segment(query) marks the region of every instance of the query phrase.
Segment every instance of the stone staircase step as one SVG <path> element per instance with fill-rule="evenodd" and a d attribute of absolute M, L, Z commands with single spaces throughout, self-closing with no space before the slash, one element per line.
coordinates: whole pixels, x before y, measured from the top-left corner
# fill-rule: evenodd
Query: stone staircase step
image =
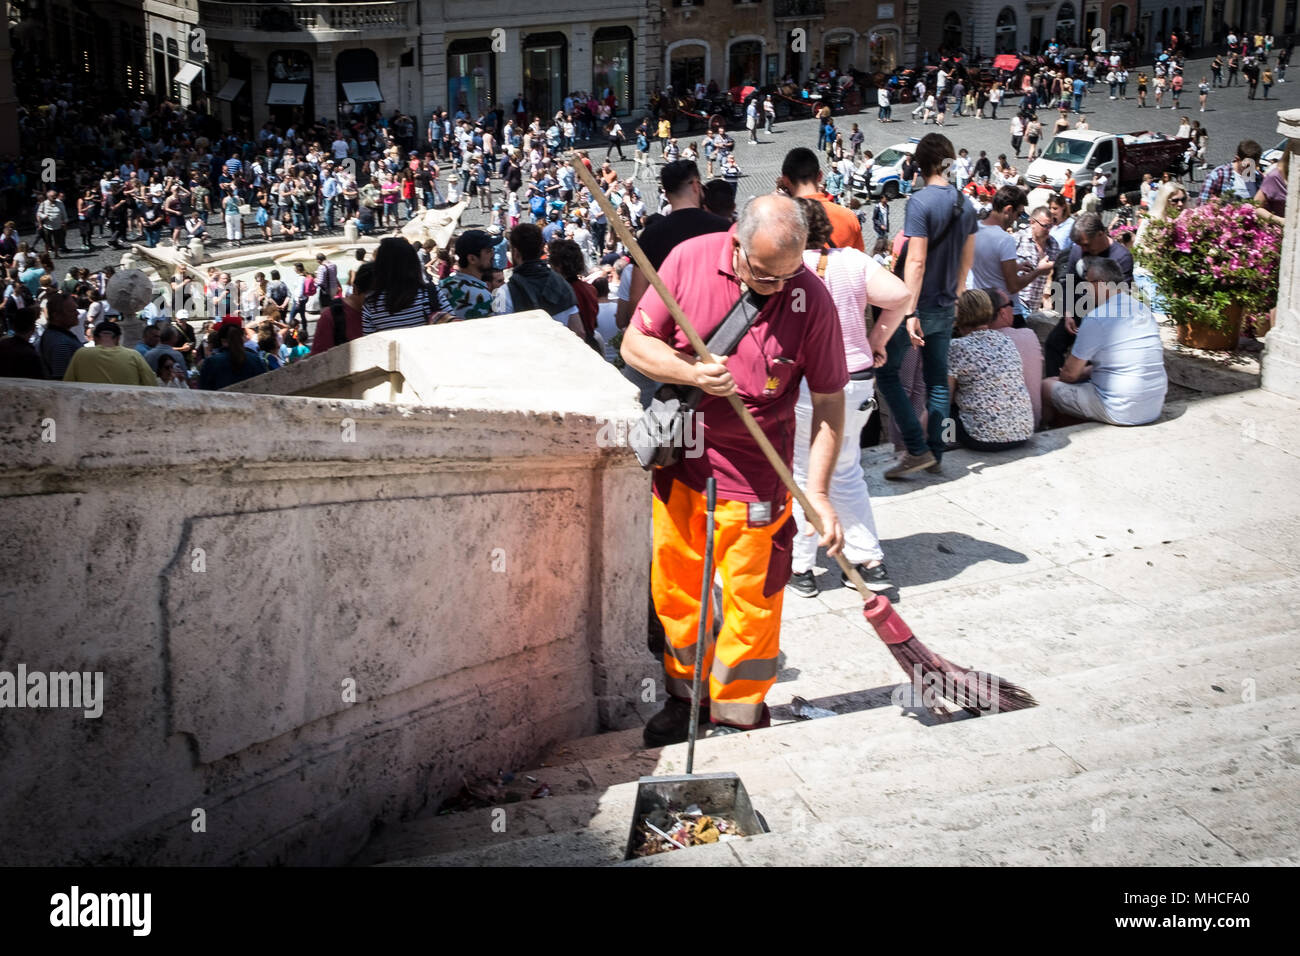
<path fill-rule="evenodd" d="M 1122 727 L 1136 721 L 1145 723 L 1173 708 L 1218 707 L 1240 701 L 1242 679 L 1251 679 L 1257 698 L 1271 698 L 1296 686 L 1300 668 L 1294 653 L 1294 639 L 1286 633 L 1185 651 L 1173 650 L 1163 656 L 1128 659 L 1080 673 L 1036 680 L 1030 687 L 1042 705 L 1032 710 L 973 721 L 955 721 L 963 726 L 980 726 L 972 734 L 1021 738 L 1027 746 L 1043 740 L 1046 733 L 1073 726 Z M 905 715 L 896 707 L 889 705 L 827 719 L 780 725 L 764 731 L 703 742 L 697 750 L 697 771 L 725 770 L 752 757 L 765 760 L 777 746 L 796 747 L 799 752 L 830 757 L 838 751 L 851 760 L 865 738 L 877 748 L 890 748 L 896 739 L 905 747 L 932 746 L 938 756 L 949 746 L 946 736 Z M 581 763 L 594 786 L 603 787 L 651 773 L 683 773 L 686 745 L 600 754 L 587 758 L 590 738 L 563 745 L 570 757 Z M 1226 657 L 1240 662 L 1241 671 L 1231 680 L 1218 660 Z M 1163 664 L 1170 677 L 1149 687 L 1152 667 Z M 620 733 L 620 743 L 640 744 L 639 734 Z"/>
<path fill-rule="evenodd" d="M 1191 740 L 1208 715 L 1193 715 L 1110 732 L 1092 743 L 1102 751 L 1115 741 L 1119 745 L 1113 765 L 1085 771 L 1055 744 L 1045 744 L 1026 752 L 1017 747 L 946 754 L 941 775 L 934 772 L 934 762 L 918 758 L 912 777 L 901 784 L 898 767 L 886 767 L 832 781 L 826 776 L 775 790 L 760 761 L 734 766 L 781 843 L 773 854 L 807 851 L 826 864 L 826 844 L 840 845 L 856 859 L 867 850 L 873 863 L 932 863 L 950 852 L 952 861 L 988 864 L 999 862 L 995 849 L 1023 847 L 1016 862 L 1044 862 L 1043 847 L 1075 845 L 1081 829 L 1117 824 L 1121 845 L 1134 833 L 1153 835 L 1185 829 L 1185 821 L 1171 827 L 1169 807 L 1148 813 L 1141 800 L 1166 791 L 1183 811 L 1209 828 L 1238 826 L 1243 790 L 1293 801 L 1297 786 L 1295 744 L 1300 738 L 1300 694 L 1234 707 L 1218 715 L 1209 741 L 1236 740 L 1228 746 L 1213 746 L 1188 763 L 1185 749 L 1170 753 L 1170 740 L 1179 733 Z M 489 811 L 474 811 L 473 834 L 463 825 L 455 833 L 476 839 L 476 845 L 452 849 L 452 839 L 425 845 L 450 848 L 396 860 L 394 865 L 604 865 L 622 860 L 636 787 L 626 782 L 587 799 L 588 812 L 575 818 L 576 797 L 554 798 L 505 810 L 548 818 L 538 834 L 535 821 L 514 817 L 506 833 L 490 836 Z M 1188 863 L 1240 863 L 1240 856 L 1188 845 Z M 982 850 L 959 844 L 974 818 L 991 821 L 979 827 Z M 677 856 L 733 862 L 727 853 L 710 848 L 710 852 Z M 1256 780 L 1232 780 L 1240 766 L 1256 767 Z M 746 864 L 748 839 L 727 844 Z M 1077 826 L 1061 827 L 1060 820 L 1072 812 L 1080 818 Z M 1260 781 L 1261 754 L 1273 755 L 1264 763 L 1273 769 Z M 1214 785 L 1236 798 L 1207 797 Z M 855 834 L 873 833 L 875 842 L 864 846 Z M 1234 843 L 1248 853 L 1250 841 L 1239 835 Z M 1045 843 L 1040 830 L 1060 831 Z M 974 730 L 978 720 L 951 729 Z M 918 846 L 925 846 L 925 859 L 915 859 Z"/>
<path fill-rule="evenodd" d="M 1252 860 L 1272 864 L 1288 861 L 1300 851 L 1295 795 L 1300 789 L 1300 727 L 1293 718 L 1287 728 L 1275 728 L 1270 737 L 1194 755 L 1170 767 L 1166 759 L 955 796 L 936 793 L 923 802 L 909 803 L 905 796 L 875 793 L 866 783 L 845 785 L 835 804 L 819 809 L 831 819 L 805 820 L 791 829 L 728 844 L 733 854 L 743 865 L 774 865 L 797 857 L 803 865 L 870 864 L 881 865 L 1140 865 L 1174 856 L 1187 865 L 1238 865 Z M 1277 853 L 1278 830 L 1293 834 L 1281 855 Z M 1276 807 L 1289 805 L 1296 810 L 1290 819 L 1276 819 Z M 675 861 L 671 865 L 693 865 L 694 851 Z M 662 865 L 658 857 L 625 865 Z"/>
<path fill-rule="evenodd" d="M 788 831 L 864 803 L 864 795 L 880 793 L 881 814 L 901 797 L 927 801 L 1019 782 L 1059 780 L 1126 763 L 1167 759 L 1194 747 L 1220 746 L 1275 732 L 1287 722 L 1300 730 L 1300 697 L 1273 695 L 1273 689 L 1295 687 L 1293 659 L 1271 670 L 1255 659 L 1261 698 L 1252 704 L 1221 705 L 1236 699 L 1211 691 L 1208 706 L 1218 706 L 1136 724 L 1115 719 L 1112 731 L 1080 733 L 1077 715 L 1046 707 L 993 719 L 960 721 L 942 728 L 926 728 L 914 721 L 899 721 L 903 729 L 872 735 L 867 727 L 882 724 L 883 713 L 854 714 L 707 742 L 697 749 L 697 771 L 728 770 L 738 773 L 773 828 Z M 494 833 L 490 810 L 412 821 L 387 842 L 377 841 L 359 863 L 418 856 L 423 862 L 468 860 L 481 851 L 497 862 L 613 862 L 621 857 L 635 792 L 634 779 L 642 773 L 681 772 L 674 760 L 684 760 L 684 744 L 660 751 L 657 767 L 646 765 L 653 751 L 642 752 L 640 764 L 584 762 L 588 792 L 506 806 L 506 832 Z M 1149 696 L 1147 704 L 1159 714 L 1207 678 L 1194 668 L 1162 698 Z M 550 838 L 567 828 L 584 832 L 578 848 Z M 953 747 L 952 733 L 961 733 L 962 750 Z M 1135 690 L 1117 683 L 1119 697 Z M 933 767 L 943 764 L 943 774 L 936 779 Z M 1281 644 L 1264 641 L 1265 651 Z"/>

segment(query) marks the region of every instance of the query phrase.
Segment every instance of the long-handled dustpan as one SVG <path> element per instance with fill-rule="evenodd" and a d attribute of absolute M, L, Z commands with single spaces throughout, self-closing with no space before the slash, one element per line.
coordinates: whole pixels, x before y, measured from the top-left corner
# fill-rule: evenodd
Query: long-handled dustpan
<path fill-rule="evenodd" d="M 682 775 L 640 777 L 625 860 L 637 856 L 647 837 L 683 848 L 693 844 L 694 837 L 685 842 L 673 836 L 671 829 L 655 822 L 669 819 L 673 811 L 698 810 L 697 820 L 721 818 L 733 829 L 732 835 L 751 835 L 767 831 L 766 824 L 753 808 L 743 783 L 737 774 L 728 772 L 693 775 L 693 761 L 698 729 L 702 672 L 706 639 L 710 634 L 710 627 L 714 569 L 713 558 L 716 494 L 716 480 L 711 477 L 707 480 L 705 554 L 689 719 L 686 773 Z"/>

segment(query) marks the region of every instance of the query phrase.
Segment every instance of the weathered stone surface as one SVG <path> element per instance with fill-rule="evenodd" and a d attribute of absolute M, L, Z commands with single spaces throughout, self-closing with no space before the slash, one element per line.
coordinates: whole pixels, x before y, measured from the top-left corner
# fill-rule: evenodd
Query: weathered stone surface
<path fill-rule="evenodd" d="M 105 702 L 99 720 L 68 710 L 5 710 L 0 725 L 6 785 L 0 793 L 0 834 L 6 862 L 339 863 L 359 852 L 377 821 L 407 818 L 458 790 L 464 777 L 528 764 L 556 742 L 596 732 L 601 716 L 640 721 L 635 712 L 616 706 L 645 667 L 644 644 L 649 542 L 648 480 L 627 451 L 598 440 L 603 422 L 636 413 L 635 393 L 580 369 L 604 364 L 550 319 L 497 339 L 491 360 L 479 352 L 462 361 L 460 398 L 500 395 L 494 408 L 394 406 L 369 402 L 9 381 L 0 415 L 0 484 L 10 545 L 0 551 L 0 669 L 103 671 Z M 531 368 L 564 370 L 571 380 L 562 388 L 544 371 L 530 383 Z M 206 815 L 206 833 L 192 829 L 195 809 Z"/>

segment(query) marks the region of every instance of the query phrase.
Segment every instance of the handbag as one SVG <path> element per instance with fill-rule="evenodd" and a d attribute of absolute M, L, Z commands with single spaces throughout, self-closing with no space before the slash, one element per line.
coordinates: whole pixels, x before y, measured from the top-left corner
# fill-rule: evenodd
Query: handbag
<path fill-rule="evenodd" d="M 668 467 L 681 461 L 684 437 L 692 434 L 691 427 L 695 409 L 704 397 L 704 392 L 698 388 L 660 383 L 652 394 L 648 405 L 629 431 L 628 442 L 642 468 L 646 470 Z M 737 300 L 720 325 L 709 337 L 706 344 L 711 354 L 717 357 L 730 355 L 757 319 L 766 298 L 747 291 Z"/>

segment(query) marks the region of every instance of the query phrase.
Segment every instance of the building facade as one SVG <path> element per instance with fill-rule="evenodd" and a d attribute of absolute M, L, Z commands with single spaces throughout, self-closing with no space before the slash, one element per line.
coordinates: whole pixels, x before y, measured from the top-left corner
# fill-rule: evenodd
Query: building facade
<path fill-rule="evenodd" d="M 1103 26 L 1103 0 L 953 0 L 939 0 L 927 9 L 919 31 L 922 49 L 934 56 L 941 50 L 948 52 L 964 49 L 969 54 L 988 56 L 1006 52 L 1039 51 L 1054 39 L 1067 46 L 1090 46 L 1096 28 Z"/>
<path fill-rule="evenodd" d="M 1090 49 L 1095 40 L 1136 39 L 1140 54 L 1149 55 L 1169 47 L 1171 34 L 1180 34 L 1193 49 L 1220 43 L 1230 27 L 1283 37 L 1296 34 L 1299 0 L 1167 0 L 1158 4 L 1150 0 L 941 0 L 928 7 L 920 26 L 920 46 L 934 55 L 941 49 L 976 51 L 986 55 L 1012 51 L 1039 51 L 1052 39 Z"/>
<path fill-rule="evenodd" d="M 346 119 L 352 112 L 399 111 L 424 119 L 436 107 L 478 113 L 523 97 L 530 111 L 545 116 L 562 107 L 565 95 L 574 91 L 613 92 L 621 114 L 646 103 L 662 59 L 659 7 L 634 0 L 562 0 L 543 6 L 516 0 L 286 0 L 277 3 L 240 0 L 48 0 L 27 18 L 28 35 L 64 67 L 101 78 L 126 93 L 152 94 L 213 109 L 231 128 L 255 130 L 269 120 L 283 127 L 310 119 Z"/>
<path fill-rule="evenodd" d="M 1206 20 L 1208 27 L 1206 42 L 1220 42 L 1232 28 L 1240 35 L 1244 31 L 1272 34 L 1276 37 L 1293 36 L 1300 32 L 1297 16 L 1300 0 L 1211 0 L 1207 4 Z"/>
<path fill-rule="evenodd" d="M 850 0 L 663 0 L 663 58 L 656 66 L 659 85 L 684 90 L 699 82 L 716 82 L 721 89 L 774 83 L 787 76 L 802 82 L 819 63 L 842 72 L 851 68 L 867 72 L 889 71 L 914 61 L 919 0 L 885 2 Z"/>
<path fill-rule="evenodd" d="M 618 112 L 625 115 L 647 102 L 656 77 L 661 48 L 659 7 L 634 0 L 563 0 L 541 5 L 512 0 L 422 0 L 419 40 L 420 96 L 425 112 L 438 108 L 476 113 L 500 104 L 511 114 L 520 96 L 529 114 L 547 117 L 563 107 L 566 94 L 577 91 L 614 94 Z"/>

